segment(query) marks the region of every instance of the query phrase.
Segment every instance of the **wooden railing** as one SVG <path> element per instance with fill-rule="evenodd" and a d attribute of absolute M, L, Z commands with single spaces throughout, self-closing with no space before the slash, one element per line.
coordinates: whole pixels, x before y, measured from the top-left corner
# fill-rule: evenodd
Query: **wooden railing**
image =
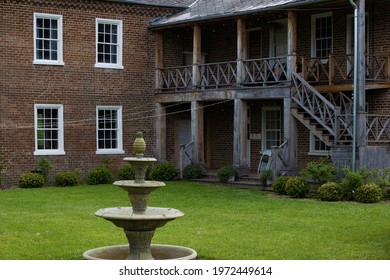
<path fill-rule="evenodd" d="M 160 79 L 157 87 L 159 90 L 178 91 L 194 89 L 221 88 L 243 86 L 262 86 L 271 85 L 288 81 L 287 68 L 287 57 L 276 57 L 274 58 L 245 60 L 239 63 L 236 61 L 216 63 L 202 64 L 195 68 L 200 77 L 198 82 L 193 79 L 193 66 L 174 67 L 157 69 L 157 78 Z M 238 70 L 238 65 L 242 66 Z"/>
<path fill-rule="evenodd" d="M 353 79 L 354 69 L 354 59 L 352 55 L 337 56 L 332 54 L 327 57 L 315 58 L 308 58 L 302 57 L 301 66 L 302 64 L 302 77 L 309 82 L 327 83 L 331 85 L 335 83 Z M 369 82 L 375 82 L 388 81 L 390 77 L 390 60 L 389 56 L 370 55 L 366 55 L 366 80 Z"/>
<path fill-rule="evenodd" d="M 181 67 L 172 67 L 168 68 L 158 69 L 159 75 L 161 78 L 160 85 L 160 89 L 181 90 L 188 88 L 192 86 L 192 66 L 185 66 Z"/>
<path fill-rule="evenodd" d="M 234 86 L 237 84 L 237 62 L 225 62 L 223 63 L 215 63 L 205 64 L 200 66 L 201 84 L 200 86 L 203 87 L 210 88 L 210 87 L 214 88 Z"/>
<path fill-rule="evenodd" d="M 336 135 L 338 123 L 338 115 L 340 114 L 340 110 L 335 106 L 316 90 L 299 75 L 293 72 L 292 77 L 292 85 L 291 96 L 292 100 L 308 113 L 319 124 L 328 131 L 328 133 L 336 138 Z"/>
<path fill-rule="evenodd" d="M 273 57 L 275 58 L 243 60 L 243 65 L 244 73 L 243 84 L 250 85 L 257 85 L 259 84 L 263 86 L 282 82 L 285 82 L 289 80 L 287 73 L 287 57 Z"/>
<path fill-rule="evenodd" d="M 366 133 L 367 137 L 367 141 L 372 143 L 373 142 L 390 143 L 390 116 L 388 115 L 377 115 L 367 114 L 367 121 L 366 119 L 367 129 Z"/>

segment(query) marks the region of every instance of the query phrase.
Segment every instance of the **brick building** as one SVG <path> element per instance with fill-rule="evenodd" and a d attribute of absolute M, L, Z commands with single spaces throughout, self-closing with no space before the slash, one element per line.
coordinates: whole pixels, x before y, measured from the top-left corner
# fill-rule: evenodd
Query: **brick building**
<path fill-rule="evenodd" d="M 131 146 L 137 131 L 142 130 L 148 143 L 148 155 L 154 154 L 154 75 L 154 35 L 148 28 L 150 20 L 168 13 L 172 14 L 183 9 L 189 1 L 178 0 L 138 1 L 61 0 L 57 1 L 33 0 L 0 0 L 0 8 L 1 29 L 0 36 L 0 155 L 3 156 L 2 186 L 16 186 L 20 174 L 36 169 L 40 157 L 45 156 L 53 163 L 52 175 L 59 171 L 79 170 L 83 178 L 88 170 L 107 161 L 114 171 L 122 163 L 124 155 L 132 153 Z"/>
<path fill-rule="evenodd" d="M 361 0 L 357 1 L 335 0 L 302 1 L 298 0 L 220 1 L 198 0 L 187 9 L 175 15 L 158 19 L 151 23 L 151 28 L 156 34 L 156 48 L 157 84 L 156 105 L 161 117 L 156 128 L 156 150 L 158 157 L 180 164 L 180 150 L 188 149 L 182 160 L 204 163 L 209 169 L 216 169 L 227 164 L 235 166 L 243 174 L 257 171 L 261 153 L 272 149 L 277 171 L 293 174 L 308 162 L 327 156 L 339 166 L 382 168 L 390 167 L 390 157 L 388 152 L 389 134 L 389 81 L 390 22 L 386 14 L 390 12 L 390 8 L 386 0 Z"/>
<path fill-rule="evenodd" d="M 54 166 L 52 173 L 62 170 L 79 170 L 84 177 L 89 169 L 107 161 L 114 171 L 121 164 L 124 155 L 132 153 L 131 145 L 136 131 L 143 130 L 148 146 L 147 154 L 180 165 L 180 151 L 187 151 L 181 161 L 203 163 L 209 170 L 233 164 L 243 174 L 256 171 L 262 151 L 272 150 L 282 172 L 296 172 L 308 162 L 326 156 L 340 166 L 350 165 L 386 168 L 389 164 L 388 145 L 389 141 L 390 35 L 389 7 L 386 0 L 320 0 L 312 1 L 290 0 L 249 0 L 231 1 L 185 0 L 91 1 L 0 0 L 1 35 L 0 86 L 0 153 L 4 158 L 3 185 L 15 185 L 21 173 L 35 169 L 41 156 L 47 156 Z"/>

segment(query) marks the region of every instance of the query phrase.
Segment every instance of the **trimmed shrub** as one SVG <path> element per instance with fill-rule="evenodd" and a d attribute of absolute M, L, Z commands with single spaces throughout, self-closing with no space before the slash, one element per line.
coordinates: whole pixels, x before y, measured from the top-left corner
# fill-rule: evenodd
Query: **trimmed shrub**
<path fill-rule="evenodd" d="M 130 164 L 125 164 L 121 166 L 120 167 L 118 170 L 118 179 L 121 180 L 133 180 L 135 179 L 135 175 L 134 171 L 131 166 Z"/>
<path fill-rule="evenodd" d="M 291 178 L 286 176 L 285 176 L 281 176 L 277 178 L 272 185 L 272 187 L 275 193 L 282 194 L 282 195 L 286 194 L 286 190 L 285 189 L 287 181 Z"/>
<path fill-rule="evenodd" d="M 342 192 L 344 201 L 345 200 L 353 200 L 354 198 L 354 194 L 357 189 L 365 183 L 365 180 L 360 172 L 353 172 L 348 168 L 344 168 L 345 177 L 340 181 L 340 185 Z"/>
<path fill-rule="evenodd" d="M 225 166 L 219 169 L 218 169 L 217 173 L 217 177 L 220 182 L 224 183 L 228 182 L 231 177 L 235 177 L 237 173 L 233 166 Z"/>
<path fill-rule="evenodd" d="M 50 161 L 44 156 L 42 156 L 39 161 L 37 171 L 41 173 L 41 174 L 44 178 L 45 183 L 47 183 L 50 170 L 52 169 L 52 165 Z"/>
<path fill-rule="evenodd" d="M 55 185 L 61 187 L 70 186 L 74 186 L 78 185 L 79 181 L 79 173 L 76 171 L 71 171 L 69 172 L 60 172 L 55 175 Z"/>
<path fill-rule="evenodd" d="M 325 201 L 339 201 L 341 200 L 343 196 L 341 188 L 339 184 L 335 182 L 329 182 L 322 185 L 318 188 L 317 194 L 320 200 Z"/>
<path fill-rule="evenodd" d="M 286 183 L 285 188 L 286 194 L 291 197 L 296 198 L 301 198 L 306 197 L 306 196 L 309 192 L 311 186 L 310 185 L 304 178 L 300 177 L 291 177 Z"/>
<path fill-rule="evenodd" d="M 198 179 L 203 177 L 205 173 L 202 166 L 198 164 L 188 164 L 183 170 L 183 178 L 186 179 Z"/>
<path fill-rule="evenodd" d="M 173 180 L 177 177 L 177 173 L 176 169 L 171 163 L 167 162 L 163 162 L 154 166 L 152 170 L 151 171 L 150 176 L 152 180 L 161 181 L 169 181 Z"/>
<path fill-rule="evenodd" d="M 21 188 L 39 188 L 44 186 L 45 182 L 44 176 L 38 173 L 29 172 L 21 175 L 19 179 L 19 184 L 17 185 Z"/>
<path fill-rule="evenodd" d="M 329 162 L 325 159 L 321 159 L 321 160 L 313 162 L 309 162 L 306 166 L 301 172 L 301 176 L 310 178 L 311 179 L 321 184 L 323 184 L 329 182 L 335 181 L 337 173 L 338 173 L 338 169 L 336 166 Z"/>
<path fill-rule="evenodd" d="M 383 198 L 383 190 L 375 183 L 371 182 L 363 185 L 357 188 L 356 192 L 354 194 L 355 200 L 359 202 L 366 203 L 376 203 L 382 200 Z"/>
<path fill-rule="evenodd" d="M 98 166 L 89 171 L 89 173 L 87 175 L 87 184 L 89 185 L 108 184 L 112 183 L 112 173 L 110 169 L 106 166 Z"/>

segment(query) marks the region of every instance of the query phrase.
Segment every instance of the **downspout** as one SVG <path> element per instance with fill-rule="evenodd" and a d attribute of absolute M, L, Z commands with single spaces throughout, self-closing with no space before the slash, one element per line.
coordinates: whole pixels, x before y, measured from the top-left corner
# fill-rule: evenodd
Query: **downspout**
<path fill-rule="evenodd" d="M 352 156 L 352 171 L 354 172 L 356 168 L 356 145 L 357 123 L 356 125 L 357 119 L 357 93 L 358 71 L 358 61 L 359 53 L 358 55 L 359 50 L 358 45 L 358 6 L 352 1 L 354 0 L 349 0 L 350 4 L 353 6 L 354 10 L 354 70 L 353 93 L 353 123 Z"/>

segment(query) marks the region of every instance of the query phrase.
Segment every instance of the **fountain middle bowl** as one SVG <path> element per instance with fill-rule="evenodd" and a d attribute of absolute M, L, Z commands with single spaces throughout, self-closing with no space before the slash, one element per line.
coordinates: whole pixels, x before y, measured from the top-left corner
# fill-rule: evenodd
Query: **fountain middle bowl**
<path fill-rule="evenodd" d="M 122 228 L 127 231 L 150 231 L 155 229 L 164 225 L 168 222 L 180 217 L 184 216 L 184 213 L 176 209 L 170 208 L 151 207 L 147 207 L 143 214 L 135 214 L 132 207 L 114 207 L 112 208 L 105 208 L 98 210 L 95 214 L 96 216 L 101 217 L 112 222 L 118 227 Z"/>

